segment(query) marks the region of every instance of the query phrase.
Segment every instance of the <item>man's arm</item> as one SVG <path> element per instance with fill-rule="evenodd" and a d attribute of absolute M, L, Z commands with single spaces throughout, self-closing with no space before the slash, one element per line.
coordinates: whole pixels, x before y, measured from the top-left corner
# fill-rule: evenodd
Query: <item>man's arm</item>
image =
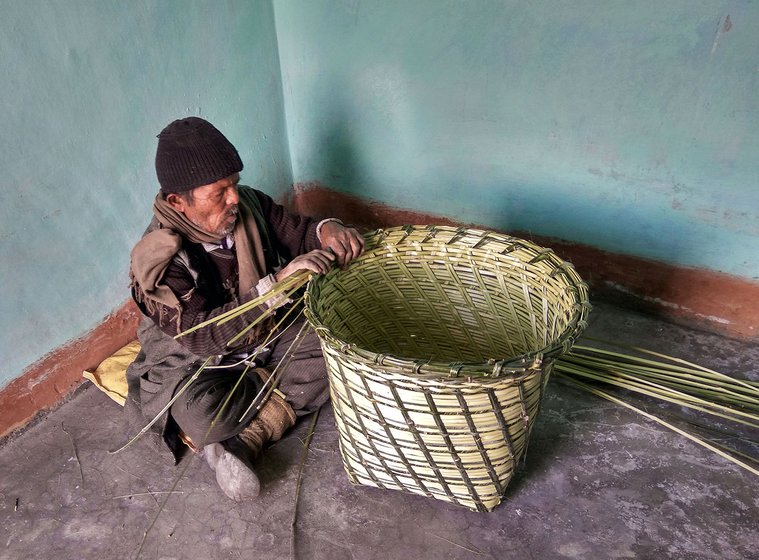
<path fill-rule="evenodd" d="M 152 319 L 164 333 L 172 337 L 192 327 L 222 314 L 258 296 L 256 288 L 242 298 L 235 298 L 226 304 L 214 307 L 203 294 L 197 290 L 192 275 L 183 265 L 175 261 L 170 264 L 165 273 L 163 281 L 176 295 L 180 303 L 180 310 L 157 303 L 149 306 L 137 302 L 142 312 Z M 177 339 L 179 343 L 195 354 L 202 357 L 213 355 L 227 354 L 236 350 L 251 349 L 263 342 L 268 332 L 266 320 L 251 331 L 252 336 L 246 338 L 246 344 L 237 343 L 233 348 L 226 343 L 267 310 L 267 306 L 262 304 L 221 325 L 210 325 Z"/>
<path fill-rule="evenodd" d="M 344 269 L 354 259 L 362 254 L 364 246 L 364 238 L 353 228 L 345 227 L 340 220 L 332 219 L 322 221 L 318 223 L 312 219 L 291 213 L 282 206 L 277 204 L 266 194 L 256 190 L 264 215 L 270 225 L 281 255 L 289 262 L 297 256 L 319 249 L 328 251 L 335 255 L 337 264 Z M 313 268 L 307 267 L 311 270 L 317 272 Z"/>
<path fill-rule="evenodd" d="M 272 240 L 278 252 L 286 261 L 290 261 L 296 257 L 321 247 L 316 232 L 318 223 L 310 218 L 291 213 L 285 207 L 274 202 L 272 198 L 260 191 L 254 190 L 260 203 L 264 218 L 270 226 L 270 233 L 274 236 Z"/>
<path fill-rule="evenodd" d="M 337 263 L 343 269 L 347 268 L 351 261 L 358 257 L 363 253 L 365 241 L 363 236 L 359 234 L 356 229 L 344 226 L 340 220 L 329 220 L 321 222 L 318 235 L 322 248 L 329 251 L 335 255 Z"/>

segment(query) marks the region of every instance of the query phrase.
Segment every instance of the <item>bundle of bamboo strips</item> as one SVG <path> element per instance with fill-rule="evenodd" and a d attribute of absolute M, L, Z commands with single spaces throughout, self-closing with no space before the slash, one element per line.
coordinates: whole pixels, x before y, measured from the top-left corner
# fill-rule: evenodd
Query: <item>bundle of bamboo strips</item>
<path fill-rule="evenodd" d="M 669 428 L 729 460 L 750 472 L 759 475 L 759 470 L 752 465 L 759 464 L 757 459 L 697 436 L 632 405 L 623 399 L 598 388 L 599 383 L 651 397 L 732 422 L 743 429 L 759 430 L 759 382 L 738 379 L 689 362 L 637 347 L 623 347 L 626 352 L 617 352 L 605 349 L 599 346 L 621 347 L 608 342 L 586 338 L 600 347 L 575 345 L 571 351 L 558 359 L 555 365 L 555 374 L 596 395 L 631 409 Z M 738 435 L 736 430 L 735 437 L 759 445 L 758 441 Z M 737 454 L 748 461 L 737 459 Z"/>
<path fill-rule="evenodd" d="M 268 292 L 220 315 L 215 316 L 178 334 L 175 338 L 179 338 L 210 325 L 221 325 L 272 299 L 282 298 L 286 299 L 291 297 L 309 281 L 312 276 L 311 271 L 301 270 L 278 283 Z M 231 346 L 261 322 L 269 317 L 276 311 L 276 307 L 270 307 L 226 343 Z M 287 318 L 283 317 L 276 326 L 274 330 Z M 294 305 L 291 309 L 298 308 Z"/>
<path fill-rule="evenodd" d="M 212 324 L 221 325 L 274 298 L 289 298 L 310 281 L 312 274 L 305 270 L 299 272 L 276 284 L 272 290 L 233 309 L 210 319 L 178 334 L 174 338 L 180 338 Z M 119 448 L 109 452 L 113 454 L 123 451 L 144 435 L 174 403 L 197 378 L 204 370 L 214 368 L 209 365 L 214 356 L 209 356 L 190 378 L 179 387 L 172 398 L 156 415 L 153 419 L 125 444 Z M 278 321 L 260 346 L 262 347 L 271 342 L 278 328 L 284 325 L 283 329 L 287 329 L 293 320 L 290 316 L 298 307 L 304 296 L 300 296 L 295 303 Z M 272 316 L 276 311 L 277 307 L 270 307 L 227 342 L 227 346 L 231 346 L 262 321 Z M 281 372 L 275 370 L 269 380 L 264 386 L 265 393 L 256 396 L 250 406 L 261 405 L 276 387 Z M 232 397 L 231 393 L 222 406 L 222 410 Z M 240 380 L 245 374 L 247 369 L 240 374 Z M 282 360 L 286 367 L 289 360 Z M 256 356 L 252 354 L 250 361 L 254 360 Z M 221 409 L 216 418 L 221 415 Z"/>

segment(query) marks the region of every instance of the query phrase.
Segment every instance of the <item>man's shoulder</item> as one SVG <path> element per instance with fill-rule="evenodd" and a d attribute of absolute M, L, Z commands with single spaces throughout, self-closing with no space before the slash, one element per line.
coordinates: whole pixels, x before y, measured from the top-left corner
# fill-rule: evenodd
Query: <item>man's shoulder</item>
<path fill-rule="evenodd" d="M 174 246 L 175 252 L 182 252 L 186 250 L 192 251 L 196 244 L 199 248 L 201 245 L 193 243 L 185 237 L 182 233 L 175 230 L 162 227 L 158 219 L 153 217 L 144 231 L 142 235 L 133 248 L 132 253 L 134 258 L 134 252 L 141 248 L 138 252 L 143 253 L 147 252 L 151 253 L 156 250 L 156 245 L 163 246 L 169 245 Z M 162 233 L 154 233 L 159 231 Z"/>

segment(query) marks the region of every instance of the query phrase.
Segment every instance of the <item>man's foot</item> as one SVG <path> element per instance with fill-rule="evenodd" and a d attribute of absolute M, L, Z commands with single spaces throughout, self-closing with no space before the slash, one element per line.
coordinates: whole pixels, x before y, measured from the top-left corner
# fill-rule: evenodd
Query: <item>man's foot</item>
<path fill-rule="evenodd" d="M 237 502 L 257 497 L 260 492 L 260 482 L 252 466 L 252 461 L 261 451 L 267 442 L 279 440 L 287 429 L 294 425 L 297 415 L 284 399 L 275 393 L 266 402 L 257 415 L 238 435 L 226 440 L 222 443 L 213 443 L 203 447 L 203 455 L 209 465 L 216 473 L 217 481 L 220 487 L 229 498 Z"/>
<path fill-rule="evenodd" d="M 260 482 L 248 459 L 239 457 L 227 449 L 220 443 L 213 443 L 203 447 L 203 455 L 211 469 L 215 471 L 217 482 L 226 496 L 236 502 L 256 498 L 260 492 Z"/>

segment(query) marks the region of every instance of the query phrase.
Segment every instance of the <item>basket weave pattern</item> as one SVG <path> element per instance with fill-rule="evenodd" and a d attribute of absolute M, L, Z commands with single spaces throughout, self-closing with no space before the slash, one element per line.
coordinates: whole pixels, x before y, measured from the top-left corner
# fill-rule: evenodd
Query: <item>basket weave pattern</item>
<path fill-rule="evenodd" d="M 499 504 L 517 463 L 525 449 L 554 360 L 569 348 L 584 328 L 589 309 L 587 287 L 572 268 L 552 252 L 521 239 L 486 231 L 438 226 L 407 226 L 377 231 L 367 236 L 366 252 L 345 271 L 334 271 L 310 282 L 305 312 L 320 338 L 327 365 L 344 466 L 351 482 L 430 496 L 481 511 L 489 511 Z"/>

